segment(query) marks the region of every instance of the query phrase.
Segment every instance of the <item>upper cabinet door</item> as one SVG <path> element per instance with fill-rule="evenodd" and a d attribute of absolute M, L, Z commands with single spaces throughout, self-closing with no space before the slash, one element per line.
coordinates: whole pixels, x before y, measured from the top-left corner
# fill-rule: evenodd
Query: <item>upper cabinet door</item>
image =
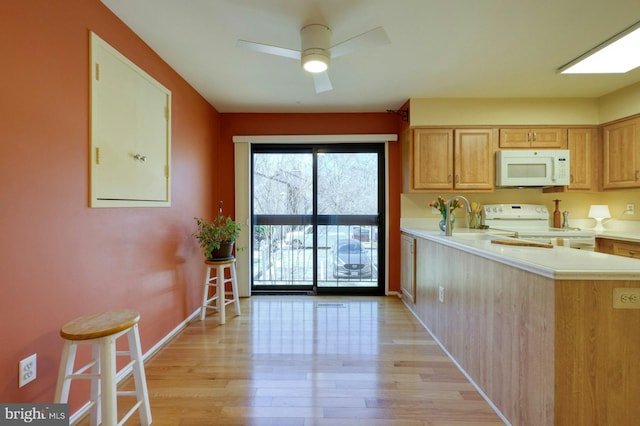
<path fill-rule="evenodd" d="M 630 119 L 603 127 L 603 189 L 633 188 L 640 187 L 640 119 Z"/>
<path fill-rule="evenodd" d="M 572 128 L 568 130 L 568 148 L 570 152 L 570 183 L 567 188 L 573 190 L 592 190 L 597 174 L 597 168 L 595 164 L 594 158 L 596 131 L 592 128 Z"/>
<path fill-rule="evenodd" d="M 413 189 L 453 189 L 453 129 L 414 129 L 413 134 L 412 155 L 413 153 L 412 170 L 412 185 Z"/>
<path fill-rule="evenodd" d="M 409 165 L 411 169 L 411 191 L 434 190 L 492 190 L 495 186 L 495 161 L 494 157 L 495 149 L 496 131 L 492 129 L 417 128 L 413 129 Z"/>
<path fill-rule="evenodd" d="M 507 129 L 500 129 L 499 134 L 499 144 L 500 148 L 530 148 L 531 144 L 531 134 L 530 129 L 526 128 L 512 128 Z"/>
<path fill-rule="evenodd" d="M 491 129 L 455 129 L 455 165 L 454 188 L 464 190 L 492 190 L 495 186 L 495 166 L 494 131 Z"/>
<path fill-rule="evenodd" d="M 524 148 L 528 149 L 535 148 L 545 148 L 566 149 L 567 141 L 567 128 L 501 128 L 499 135 L 499 148 Z"/>
<path fill-rule="evenodd" d="M 531 142 L 531 148 L 543 148 L 566 149 L 567 145 L 567 128 L 533 128 L 530 130 L 532 135 Z"/>
<path fill-rule="evenodd" d="M 171 94 L 168 90 L 98 37 L 92 33 L 91 45 L 91 207 L 162 206 L 170 206 L 170 128 Z"/>

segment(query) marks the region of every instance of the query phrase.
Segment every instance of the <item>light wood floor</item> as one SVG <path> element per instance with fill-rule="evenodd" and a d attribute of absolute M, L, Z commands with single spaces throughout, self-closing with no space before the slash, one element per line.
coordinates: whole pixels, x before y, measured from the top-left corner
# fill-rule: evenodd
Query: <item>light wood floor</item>
<path fill-rule="evenodd" d="M 227 306 L 227 323 L 219 326 L 218 314 L 211 312 L 203 322 L 195 320 L 145 365 L 154 425 L 193 425 L 352 426 L 499 425 L 503 423 L 399 300 L 394 297 L 361 297 L 255 296 L 241 301 L 242 316 L 235 317 L 232 305 Z M 136 418 L 127 424 L 137 424 Z"/>

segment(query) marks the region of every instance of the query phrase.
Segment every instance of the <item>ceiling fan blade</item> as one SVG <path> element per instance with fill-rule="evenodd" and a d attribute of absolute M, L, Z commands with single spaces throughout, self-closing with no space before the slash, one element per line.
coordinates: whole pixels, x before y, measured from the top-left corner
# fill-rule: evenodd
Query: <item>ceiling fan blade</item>
<path fill-rule="evenodd" d="M 313 74 L 316 93 L 320 93 L 332 90 L 333 88 L 327 71 Z"/>
<path fill-rule="evenodd" d="M 329 49 L 331 58 L 342 56 L 356 51 L 372 47 L 375 47 L 390 43 L 390 40 L 386 33 L 382 27 L 378 27 L 339 43 Z"/>
<path fill-rule="evenodd" d="M 301 53 L 300 51 L 264 44 L 243 40 L 238 40 L 235 46 L 258 52 L 300 60 L 301 58 Z"/>

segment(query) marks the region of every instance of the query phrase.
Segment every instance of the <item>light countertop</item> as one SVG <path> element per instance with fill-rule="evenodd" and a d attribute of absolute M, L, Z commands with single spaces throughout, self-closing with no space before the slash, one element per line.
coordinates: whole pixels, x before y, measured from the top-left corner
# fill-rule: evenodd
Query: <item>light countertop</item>
<path fill-rule="evenodd" d="M 487 231 L 471 230 L 454 230 L 453 236 L 448 237 L 438 230 L 402 227 L 400 231 L 445 245 L 540 275 L 557 280 L 640 280 L 640 260 L 559 246 L 551 248 L 529 247 L 516 247 L 490 243 L 492 239 L 504 239 L 510 237 L 501 235 L 494 235 Z"/>
<path fill-rule="evenodd" d="M 605 238 L 617 240 L 627 241 L 636 243 L 640 243 L 640 234 L 620 231 L 605 231 L 596 233 L 596 238 Z"/>

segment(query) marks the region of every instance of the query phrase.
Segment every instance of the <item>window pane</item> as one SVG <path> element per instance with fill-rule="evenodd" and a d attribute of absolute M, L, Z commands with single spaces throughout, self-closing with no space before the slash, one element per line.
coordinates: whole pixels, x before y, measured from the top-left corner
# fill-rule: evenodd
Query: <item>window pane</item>
<path fill-rule="evenodd" d="M 318 157 L 318 213 L 322 215 L 338 214 L 347 215 L 367 215 L 378 214 L 378 155 L 374 153 L 320 153 Z"/>
<path fill-rule="evenodd" d="M 312 164 L 313 158 L 312 154 L 291 154 L 265 153 L 263 154 L 254 154 L 254 173 L 253 210 L 254 214 L 312 214 L 312 192 L 313 188 L 312 181 Z"/>

